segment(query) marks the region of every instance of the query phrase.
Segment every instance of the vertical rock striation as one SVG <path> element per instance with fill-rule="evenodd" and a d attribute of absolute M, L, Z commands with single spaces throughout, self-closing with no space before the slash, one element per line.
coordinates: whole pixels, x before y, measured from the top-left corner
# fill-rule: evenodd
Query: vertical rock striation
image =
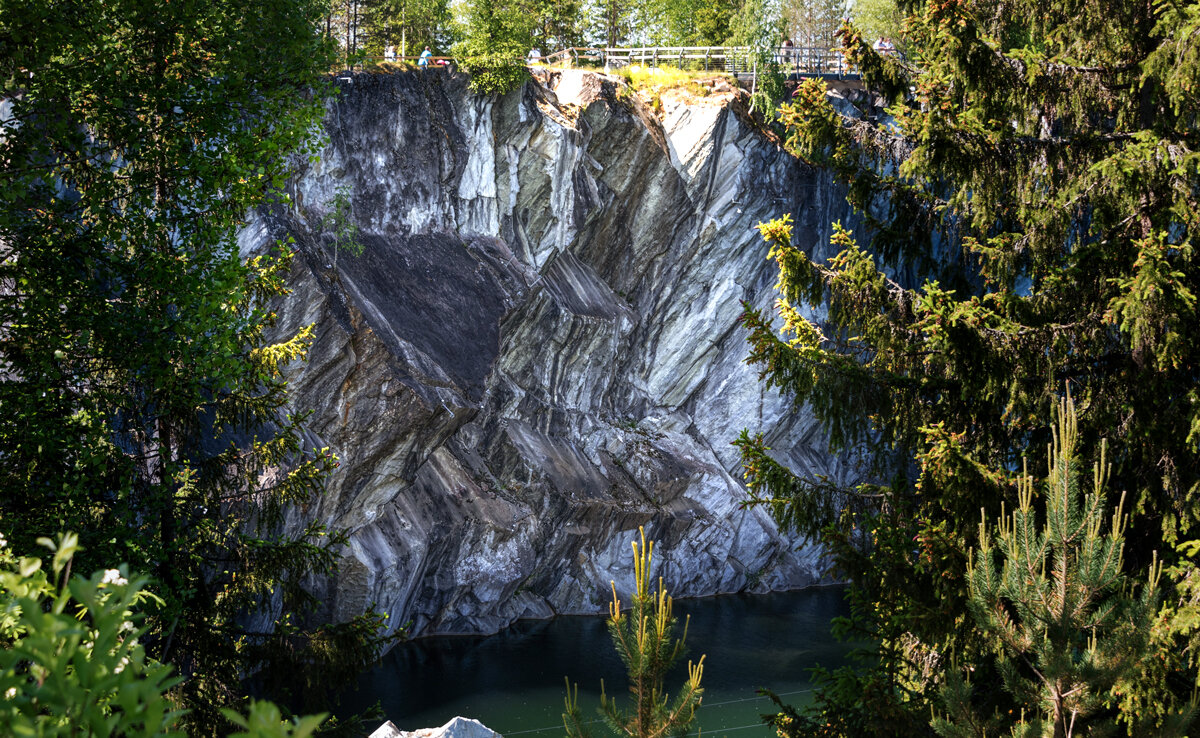
<path fill-rule="evenodd" d="M 852 464 L 825 451 L 825 440 L 810 418 L 758 383 L 738 321 L 742 299 L 758 305 L 773 300 L 774 271 L 752 226 L 789 211 L 796 216 L 796 240 L 819 251 L 845 200 L 828 179 L 794 160 L 749 124 L 735 96 L 690 100 L 668 94 L 657 117 L 610 77 L 567 71 L 497 100 L 468 93 L 463 76 L 431 72 L 353 76 L 328 109 L 326 149 L 295 179 L 293 211 L 257 214 L 241 236 L 244 253 L 257 252 L 290 235 L 300 245 L 292 276 L 293 296 L 278 307 L 284 332 L 315 323 L 316 339 L 308 363 L 294 367 L 291 378 L 295 407 L 313 410 L 310 441 L 335 450 L 342 463 L 319 507 L 297 512 L 349 530 L 351 545 L 337 581 L 323 583 L 333 618 L 346 618 L 374 604 L 417 634 L 495 631 L 517 618 L 603 611 L 611 580 L 628 581 L 631 536 L 640 524 L 660 543 L 656 561 L 674 596 L 795 588 L 820 580 L 819 549 L 781 535 L 764 511 L 742 509 L 737 452 L 730 444 L 743 426 L 763 430 L 789 465 L 845 482 L 857 475 Z M 365 250 L 361 257 L 339 255 L 336 270 L 319 222 L 338 188 L 347 186 Z"/>

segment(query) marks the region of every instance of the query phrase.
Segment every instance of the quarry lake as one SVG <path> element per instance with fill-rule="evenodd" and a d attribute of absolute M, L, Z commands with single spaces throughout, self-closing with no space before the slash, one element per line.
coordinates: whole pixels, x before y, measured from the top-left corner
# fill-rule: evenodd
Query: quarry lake
<path fill-rule="evenodd" d="M 562 736 L 564 677 L 577 684 L 585 717 L 595 715 L 602 678 L 609 695 L 617 696 L 624 706 L 627 693 L 624 672 L 601 617 L 567 616 L 547 621 L 522 621 L 492 637 L 430 637 L 399 645 L 345 691 L 339 712 L 350 713 L 380 702 L 388 718 L 402 730 L 440 726 L 456 715 L 475 718 L 507 737 Z M 832 618 L 848 614 L 843 587 L 825 587 L 761 595 L 731 595 L 675 602 L 675 611 L 681 622 L 689 614 L 688 653 L 665 684 L 672 695 L 686 676 L 686 660 L 705 654 L 703 705 L 697 715 L 702 735 L 769 736 L 774 732 L 760 723 L 759 714 L 772 711 L 770 701 L 756 694 L 756 688 L 767 687 L 795 705 L 809 702 L 812 686 L 807 669 L 818 664 L 831 668 L 844 664 L 851 646 L 834 640 L 830 632 Z"/>

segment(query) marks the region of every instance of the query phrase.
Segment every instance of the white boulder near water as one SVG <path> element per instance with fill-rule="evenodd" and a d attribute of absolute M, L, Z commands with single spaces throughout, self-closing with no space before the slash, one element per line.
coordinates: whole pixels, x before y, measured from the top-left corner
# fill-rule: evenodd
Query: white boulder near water
<path fill-rule="evenodd" d="M 372 733 L 368 738 L 503 738 L 500 734 L 488 728 L 477 720 L 460 717 L 455 717 L 439 728 L 429 728 L 408 732 L 399 730 L 391 721 L 387 721 Z"/>

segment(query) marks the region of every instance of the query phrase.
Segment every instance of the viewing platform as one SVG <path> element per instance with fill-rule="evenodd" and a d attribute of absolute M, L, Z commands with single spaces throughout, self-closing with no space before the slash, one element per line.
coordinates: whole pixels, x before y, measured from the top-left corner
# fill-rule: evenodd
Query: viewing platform
<path fill-rule="evenodd" d="M 699 47 L 659 47 L 642 46 L 638 47 L 570 48 L 542 57 L 542 61 L 553 64 L 562 61 L 588 60 L 598 62 L 607 67 L 619 67 L 637 64 L 652 67 L 666 66 L 707 71 L 723 71 L 735 76 L 741 82 L 752 82 L 759 71 L 762 55 L 750 47 L 711 46 Z M 859 71 L 846 63 L 842 54 L 836 50 L 804 47 L 780 46 L 767 51 L 767 61 L 772 64 L 791 81 L 813 78 L 832 80 L 860 80 Z"/>
<path fill-rule="evenodd" d="M 633 47 L 571 47 L 544 56 L 526 57 L 525 62 L 551 65 L 588 63 L 612 69 L 636 65 L 651 67 L 672 67 L 697 71 L 723 72 L 732 75 L 743 85 L 753 85 L 764 57 L 760 52 L 745 46 L 711 46 L 693 47 L 671 46 L 637 46 Z M 793 83 L 816 77 L 832 82 L 858 83 L 861 79 L 858 69 L 846 63 L 842 54 L 835 50 L 812 47 L 782 46 L 767 50 L 766 61 Z M 438 56 L 429 58 L 428 64 L 432 67 L 455 64 L 454 57 Z M 418 57 L 405 56 L 393 58 L 372 58 L 367 61 L 394 61 L 417 63 Z"/>

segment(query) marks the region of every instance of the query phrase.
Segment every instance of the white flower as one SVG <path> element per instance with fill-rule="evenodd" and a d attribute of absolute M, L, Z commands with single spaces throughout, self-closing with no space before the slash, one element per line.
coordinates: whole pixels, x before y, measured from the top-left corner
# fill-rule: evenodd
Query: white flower
<path fill-rule="evenodd" d="M 128 657 L 122 657 L 120 662 L 114 669 L 114 673 L 120 674 L 130 662 Z"/>
<path fill-rule="evenodd" d="M 3 534 L 0 534 L 0 548 L 3 548 L 7 546 L 7 541 Z"/>
<path fill-rule="evenodd" d="M 106 584 L 124 585 L 128 583 L 127 579 L 121 576 L 119 570 L 115 569 L 107 569 L 101 583 Z"/>
<path fill-rule="evenodd" d="M 5 697 L 8 699 L 12 699 L 16 697 L 17 691 L 16 687 L 10 687 L 5 693 Z"/>

